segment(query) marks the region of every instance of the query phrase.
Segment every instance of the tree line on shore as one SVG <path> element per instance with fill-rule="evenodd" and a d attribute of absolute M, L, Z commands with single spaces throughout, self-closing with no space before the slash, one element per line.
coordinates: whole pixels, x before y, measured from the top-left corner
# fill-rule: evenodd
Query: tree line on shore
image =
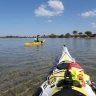
<path fill-rule="evenodd" d="M 92 37 L 96 37 L 96 34 L 92 34 L 92 32 L 90 31 L 86 31 L 83 33 L 84 32 L 79 32 L 75 30 L 71 33 L 73 34 L 67 33 L 64 35 L 65 34 L 58 35 L 54 34 L 48 35 L 43 35 L 41 36 L 39 35 L 40 38 L 84 38 L 88 37 L 88 38 Z M 10 35 L 12 36 L 0 36 L 0 38 L 34 38 L 36 36 L 14 36 Z"/>
<path fill-rule="evenodd" d="M 75 29 L 72 33 L 73 34 L 67 33 L 64 35 L 65 34 L 57 35 L 53 34 L 49 35 L 44 35 L 40 37 L 47 38 L 83 38 L 88 37 L 88 38 L 92 37 L 96 37 L 96 34 L 92 34 L 92 32 L 90 31 L 85 31 L 85 33 L 76 31 Z"/>
<path fill-rule="evenodd" d="M 35 36 L 16 36 L 11 35 L 7 36 L 0 36 L 0 38 L 33 38 Z"/>

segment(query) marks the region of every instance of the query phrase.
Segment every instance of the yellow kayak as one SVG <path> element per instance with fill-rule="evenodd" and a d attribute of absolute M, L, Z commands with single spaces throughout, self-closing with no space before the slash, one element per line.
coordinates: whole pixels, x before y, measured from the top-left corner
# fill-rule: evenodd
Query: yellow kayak
<path fill-rule="evenodd" d="M 34 46 L 42 44 L 46 41 L 44 39 L 43 41 L 35 42 L 31 42 L 25 43 L 25 46 L 28 46 L 26 47 L 30 46 Z"/>

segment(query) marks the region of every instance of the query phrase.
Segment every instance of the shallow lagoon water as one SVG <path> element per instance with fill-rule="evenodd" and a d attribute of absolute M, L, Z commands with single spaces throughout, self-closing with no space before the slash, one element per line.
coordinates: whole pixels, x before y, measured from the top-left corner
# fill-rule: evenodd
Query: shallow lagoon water
<path fill-rule="evenodd" d="M 31 47 L 25 47 L 24 44 L 26 42 L 30 42 L 34 39 L 30 38 L 20 38 L 12 39 L 14 38 L 9 38 L 7 39 L 0 39 L 0 96 L 32 96 L 33 92 L 34 93 L 38 86 L 40 86 L 45 79 L 45 78 L 53 65 L 56 64 L 60 57 L 62 53 L 62 46 L 65 45 L 67 46 L 70 53 L 75 59 L 85 70 L 91 77 L 93 81 L 96 81 L 96 58 L 96 39 L 83 39 L 77 38 L 79 39 L 69 38 L 62 38 L 46 39 L 46 41 L 43 45 Z M 42 40 L 43 40 L 43 38 L 39 38 Z"/>

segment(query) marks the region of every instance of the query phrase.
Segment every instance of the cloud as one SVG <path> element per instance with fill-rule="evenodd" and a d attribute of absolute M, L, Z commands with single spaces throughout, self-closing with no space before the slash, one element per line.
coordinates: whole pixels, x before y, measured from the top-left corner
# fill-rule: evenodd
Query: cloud
<path fill-rule="evenodd" d="M 38 16 L 46 16 L 50 17 L 54 16 L 58 16 L 62 14 L 64 10 L 64 6 L 62 2 L 59 0 L 50 0 L 46 3 L 48 4 L 44 4 L 40 5 L 41 6 L 36 9 L 35 10 L 35 15 Z M 49 10 L 48 8 L 49 7 L 53 10 Z"/>
<path fill-rule="evenodd" d="M 92 27 L 95 28 L 96 28 L 96 23 L 92 23 Z"/>
<path fill-rule="evenodd" d="M 91 17 L 96 16 L 96 10 L 91 10 L 93 11 L 90 11 L 79 14 L 79 16 L 87 17 Z"/>
<path fill-rule="evenodd" d="M 54 16 L 54 12 L 51 11 L 46 9 L 47 8 L 43 6 L 45 5 L 41 5 L 38 9 L 35 9 L 35 15 L 38 16 Z"/>
<path fill-rule="evenodd" d="M 44 22 L 52 23 L 52 20 L 48 20 Z"/>
<path fill-rule="evenodd" d="M 49 0 L 48 3 L 48 5 L 52 8 L 57 12 L 61 12 L 62 13 L 64 9 L 63 3 L 61 1 L 57 0 Z"/>

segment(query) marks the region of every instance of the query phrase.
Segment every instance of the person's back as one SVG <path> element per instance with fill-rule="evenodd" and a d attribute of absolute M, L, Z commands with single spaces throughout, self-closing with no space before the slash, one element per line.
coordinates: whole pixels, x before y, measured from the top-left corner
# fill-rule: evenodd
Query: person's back
<path fill-rule="evenodd" d="M 34 42 L 37 42 L 37 39 L 38 38 L 34 37 Z"/>

